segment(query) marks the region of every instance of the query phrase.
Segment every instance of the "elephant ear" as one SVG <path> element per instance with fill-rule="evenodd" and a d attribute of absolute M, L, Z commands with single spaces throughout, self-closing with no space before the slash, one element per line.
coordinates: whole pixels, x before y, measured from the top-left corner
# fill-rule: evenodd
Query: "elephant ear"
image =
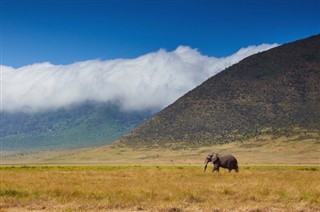
<path fill-rule="evenodd" d="M 218 154 L 213 154 L 212 159 L 213 164 L 214 163 L 218 161 L 219 161 L 219 157 Z"/>
<path fill-rule="evenodd" d="M 206 158 L 207 163 L 208 162 L 211 162 L 212 160 L 212 158 L 214 154 L 208 154 Z"/>

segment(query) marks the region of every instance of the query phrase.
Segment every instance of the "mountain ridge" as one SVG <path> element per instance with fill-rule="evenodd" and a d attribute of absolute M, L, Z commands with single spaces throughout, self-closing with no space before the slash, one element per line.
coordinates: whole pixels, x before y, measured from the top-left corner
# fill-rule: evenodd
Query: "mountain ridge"
<path fill-rule="evenodd" d="M 250 138 L 266 133 L 273 135 L 287 135 L 304 131 L 319 137 L 320 125 L 320 34 L 293 42 L 250 56 L 210 78 L 196 88 L 190 91 L 146 122 L 122 138 L 121 142 L 134 143 L 166 143 L 171 142 L 206 143 L 219 143 Z"/>

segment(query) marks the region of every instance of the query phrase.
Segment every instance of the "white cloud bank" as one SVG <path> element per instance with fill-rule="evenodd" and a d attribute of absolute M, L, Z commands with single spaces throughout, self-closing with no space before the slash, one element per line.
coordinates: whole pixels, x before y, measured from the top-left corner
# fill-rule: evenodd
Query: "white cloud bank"
<path fill-rule="evenodd" d="M 277 46 L 277 44 L 263 44 L 256 46 L 251 46 L 241 49 L 233 55 L 222 58 L 209 57 L 201 54 L 198 50 L 185 46 L 180 46 L 175 50 L 171 52 L 162 49 L 158 51 L 144 55 L 134 59 L 118 59 L 102 61 L 98 60 L 92 60 L 74 63 L 69 65 L 53 65 L 49 63 L 42 63 L 25 66 L 16 69 L 6 66 L 1 65 L 2 77 L 2 111 L 15 112 L 19 111 L 28 112 L 34 112 L 60 108 L 88 101 L 105 102 L 113 102 L 119 104 L 123 110 L 161 109 L 172 103 L 178 98 L 210 77 L 248 56 Z"/>

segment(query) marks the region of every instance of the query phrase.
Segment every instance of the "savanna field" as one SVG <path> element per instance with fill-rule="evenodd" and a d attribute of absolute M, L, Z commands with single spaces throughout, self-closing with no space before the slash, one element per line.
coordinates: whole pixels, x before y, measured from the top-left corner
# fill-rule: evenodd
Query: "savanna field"
<path fill-rule="evenodd" d="M 218 173 L 212 173 L 209 167 L 206 173 L 202 172 L 201 166 L 179 166 L 175 165 L 167 166 L 133 166 L 109 166 L 13 166 L 1 167 L 1 189 L 0 193 L 1 199 L 1 211 L 17 211 L 34 210 L 39 211 L 43 210 L 50 211 L 197 211 L 320 211 L 320 166 L 240 166 L 240 173 L 229 173 L 223 169 Z"/>
<path fill-rule="evenodd" d="M 276 140 L 262 142 L 250 141 L 198 147 L 179 144 L 165 148 L 148 146 L 132 147 L 120 144 L 115 144 L 106 146 L 68 151 L 53 151 L 24 154 L 7 153 L 2 155 L 2 165 L 0 169 L 0 211 L 320 211 L 320 170 L 319 161 L 320 149 L 318 139 L 298 141 L 294 140 L 290 141 L 280 138 Z M 212 173 L 212 164 L 208 164 L 208 170 L 204 174 L 202 167 L 206 154 L 212 151 L 233 154 L 238 160 L 240 167 L 239 173 L 231 172 L 221 168 L 219 173 Z"/>

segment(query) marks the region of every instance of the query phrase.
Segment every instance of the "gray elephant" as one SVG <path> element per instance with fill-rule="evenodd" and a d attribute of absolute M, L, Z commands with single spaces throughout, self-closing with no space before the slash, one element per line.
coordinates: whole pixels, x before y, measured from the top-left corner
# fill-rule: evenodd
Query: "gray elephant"
<path fill-rule="evenodd" d="M 222 167 L 222 168 L 226 168 L 231 172 L 233 168 L 237 173 L 239 171 L 238 164 L 238 163 L 235 157 L 229 154 L 227 155 L 222 155 L 215 153 L 210 153 L 212 154 L 208 154 L 208 155 L 206 158 L 203 167 L 205 173 L 207 166 L 209 162 L 212 162 L 214 166 L 212 171 L 214 172 L 215 171 L 219 172 L 219 168 Z"/>

